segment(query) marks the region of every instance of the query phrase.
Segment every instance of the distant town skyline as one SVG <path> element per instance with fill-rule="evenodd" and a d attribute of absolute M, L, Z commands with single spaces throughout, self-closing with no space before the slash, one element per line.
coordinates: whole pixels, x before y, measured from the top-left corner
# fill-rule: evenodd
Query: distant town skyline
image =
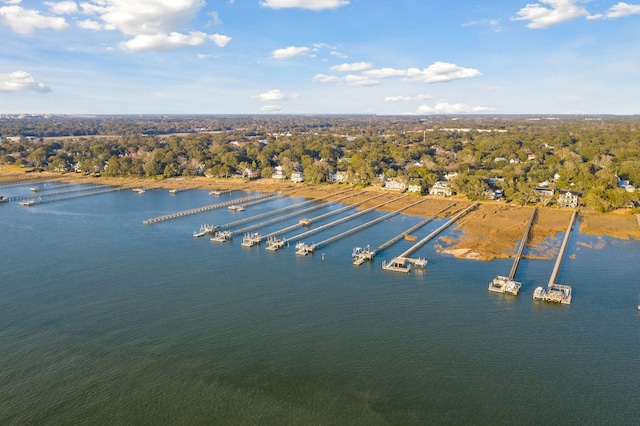
<path fill-rule="evenodd" d="M 123 0 L 53 1 L 0 0 L 0 113 L 121 114 L 369 114 L 640 114 L 640 5 L 617 1 L 545 0 L 530 3 L 499 0 L 482 3 L 464 1 L 294 0 Z"/>

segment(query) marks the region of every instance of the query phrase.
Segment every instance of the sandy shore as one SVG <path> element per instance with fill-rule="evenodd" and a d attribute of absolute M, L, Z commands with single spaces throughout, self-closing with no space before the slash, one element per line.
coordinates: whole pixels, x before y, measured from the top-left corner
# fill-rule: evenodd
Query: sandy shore
<path fill-rule="evenodd" d="M 409 195 L 381 190 L 378 186 L 355 190 L 346 185 L 328 184 L 315 186 L 265 179 L 249 182 L 238 179 L 214 179 L 202 177 L 157 180 L 84 176 L 79 174 L 37 173 L 25 173 L 24 169 L 10 168 L 0 168 L 0 182 L 52 180 L 74 183 L 92 183 L 106 185 L 152 189 L 194 189 L 216 190 L 239 189 L 266 192 L 279 191 L 290 196 L 310 198 L 325 198 L 329 200 L 350 195 L 339 202 L 351 204 L 360 203 L 360 209 L 375 207 L 386 202 L 390 202 L 378 209 L 385 211 L 394 211 L 414 203 L 419 202 L 402 213 L 414 216 L 431 216 L 455 202 L 454 206 L 442 213 L 441 217 L 450 216 L 470 205 L 470 201 L 463 198 L 447 198 Z M 455 232 L 439 238 L 436 244 L 441 252 L 461 258 L 484 260 L 513 257 L 532 212 L 532 207 L 517 207 L 498 202 L 485 202 L 454 224 Z M 539 208 L 531 233 L 530 248 L 533 257 L 552 258 L 557 250 L 557 244 L 550 243 L 550 238 L 566 231 L 572 213 L 569 209 Z M 634 238 L 640 240 L 640 227 L 635 215 L 627 211 L 620 211 L 608 214 L 598 214 L 590 212 L 581 212 L 579 220 L 580 232 L 591 235 L 598 235 L 624 239 Z"/>

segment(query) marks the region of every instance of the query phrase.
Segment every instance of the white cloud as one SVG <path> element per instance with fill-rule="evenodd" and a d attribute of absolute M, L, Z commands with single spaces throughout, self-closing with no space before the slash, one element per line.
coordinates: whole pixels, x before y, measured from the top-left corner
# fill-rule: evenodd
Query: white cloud
<path fill-rule="evenodd" d="M 44 16 L 35 10 L 28 10 L 16 5 L 0 6 L 0 21 L 9 26 L 15 32 L 24 35 L 32 33 L 34 29 L 47 29 L 62 30 L 66 28 L 67 24 L 64 18 L 60 17 L 54 17 Z"/>
<path fill-rule="evenodd" d="M 369 70 L 362 73 L 363 75 L 374 78 L 406 77 L 406 80 L 412 80 L 427 83 L 435 83 L 467 78 L 477 77 L 482 74 L 476 69 L 470 68 L 464 68 L 453 64 L 442 62 L 437 62 L 422 70 L 416 68 L 402 69 L 386 68 Z"/>
<path fill-rule="evenodd" d="M 607 18 L 617 18 L 624 17 L 636 14 L 640 14 L 640 5 L 636 5 L 628 4 L 624 2 L 619 2 L 608 10 L 606 14 Z"/>
<path fill-rule="evenodd" d="M 266 0 L 261 2 L 261 6 L 273 9 L 294 8 L 314 10 L 317 11 L 327 9 L 333 9 L 350 4 L 349 0 Z"/>
<path fill-rule="evenodd" d="M 93 20 L 89 19 L 85 19 L 87 20 L 77 21 L 77 24 L 79 28 L 90 30 L 98 30 L 102 29 L 102 26 L 100 22 Z"/>
<path fill-rule="evenodd" d="M 452 104 L 445 102 L 438 102 L 435 106 L 423 105 L 418 108 L 417 114 L 447 114 L 470 113 L 477 113 L 489 111 L 493 110 L 492 108 L 480 106 L 473 106 L 467 105 L 462 103 Z"/>
<path fill-rule="evenodd" d="M 363 62 L 354 63 L 350 64 L 346 63 L 339 65 L 331 67 L 330 70 L 336 72 L 358 72 L 368 70 L 374 67 L 369 63 Z"/>
<path fill-rule="evenodd" d="M 402 76 L 407 76 L 407 70 L 398 69 L 390 68 L 383 68 L 381 69 L 376 69 L 365 71 L 363 74 L 372 78 L 386 78 Z"/>
<path fill-rule="evenodd" d="M 348 75 L 344 77 L 344 81 L 349 85 L 358 87 L 359 86 L 370 86 L 379 84 L 379 81 L 375 80 L 363 75 Z"/>
<path fill-rule="evenodd" d="M 97 14 L 106 24 L 129 36 L 166 34 L 186 27 L 204 5 L 204 0 L 167 0 L 161 1 L 139 0 L 92 0 L 91 2 L 80 4 L 85 13 Z"/>
<path fill-rule="evenodd" d="M 133 51 L 150 49 L 157 50 L 166 50 L 186 46 L 198 46 L 209 40 L 213 41 L 218 47 L 224 47 L 232 38 L 218 34 L 208 34 L 198 31 L 186 33 L 182 32 L 196 16 L 205 4 L 204 0 L 91 0 L 80 4 L 83 13 L 89 15 L 96 16 L 96 19 L 85 21 L 83 28 L 95 29 L 99 27 L 94 22 L 99 22 L 101 28 L 118 31 L 131 38 L 120 44 L 121 49 Z"/>
<path fill-rule="evenodd" d="M 334 50 L 335 51 L 331 51 L 329 54 L 337 57 L 343 59 L 347 59 L 348 57 L 348 55 L 344 54 Z"/>
<path fill-rule="evenodd" d="M 313 79 L 314 82 L 327 83 L 342 81 L 339 77 L 330 75 L 321 74 L 317 74 Z"/>
<path fill-rule="evenodd" d="M 577 5 L 577 0 L 540 0 L 540 3 L 534 4 L 528 4 L 516 13 L 516 17 L 510 19 L 517 21 L 521 20 L 526 21 L 530 21 L 526 26 L 533 29 L 546 28 L 553 25 L 569 21 L 584 16 L 586 17 L 590 15 L 584 8 Z"/>
<path fill-rule="evenodd" d="M 289 47 L 281 49 L 274 50 L 272 53 L 272 57 L 276 59 L 289 59 L 298 56 L 306 55 L 309 50 L 309 47 L 303 47 L 289 46 Z"/>
<path fill-rule="evenodd" d="M 218 47 L 224 47 L 231 41 L 231 37 L 224 35 L 217 34 L 213 34 L 208 36 L 208 39 L 212 40 Z"/>
<path fill-rule="evenodd" d="M 175 32 L 169 34 L 139 35 L 120 44 L 120 47 L 124 50 L 132 51 L 147 50 L 168 50 L 179 47 L 192 46 L 198 46 L 203 44 L 206 40 L 208 36 L 202 32 L 193 32 L 187 35 Z"/>
<path fill-rule="evenodd" d="M 419 101 L 433 98 L 429 95 L 418 95 L 416 96 L 388 96 L 384 98 L 385 101 L 390 102 L 402 102 Z"/>
<path fill-rule="evenodd" d="M 286 96 L 278 89 L 272 89 L 261 94 L 252 96 L 252 98 L 256 99 L 262 102 L 268 102 L 287 99 L 286 98 Z"/>
<path fill-rule="evenodd" d="M 414 68 L 407 69 L 407 76 L 411 79 L 425 83 L 433 83 L 444 82 L 459 79 L 472 78 L 482 75 L 477 69 L 460 67 L 454 64 L 442 62 L 437 62 L 422 70 Z"/>
<path fill-rule="evenodd" d="M 44 2 L 45 5 L 49 7 L 52 12 L 59 15 L 68 14 L 73 14 L 78 12 L 78 5 L 73 1 L 62 1 L 60 2 Z"/>
<path fill-rule="evenodd" d="M 4 0 L 4 3 L 12 5 L 16 5 L 21 3 L 23 1 L 21 0 Z"/>
<path fill-rule="evenodd" d="M 0 93 L 17 93 L 31 91 L 43 93 L 50 92 L 50 88 L 37 81 L 28 73 L 24 71 L 16 71 L 8 74 L 0 74 Z"/>

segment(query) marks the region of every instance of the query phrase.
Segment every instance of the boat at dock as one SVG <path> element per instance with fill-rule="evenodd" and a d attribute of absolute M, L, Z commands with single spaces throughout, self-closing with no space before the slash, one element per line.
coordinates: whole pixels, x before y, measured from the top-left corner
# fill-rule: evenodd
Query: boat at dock
<path fill-rule="evenodd" d="M 27 200 L 20 202 L 21 205 L 26 206 L 34 206 L 35 204 L 35 200 L 31 199 L 33 200 Z"/>
<path fill-rule="evenodd" d="M 176 189 L 170 189 L 169 192 L 171 194 L 175 194 L 179 191 Z"/>
<path fill-rule="evenodd" d="M 193 233 L 193 237 L 196 238 L 202 237 L 208 234 L 213 234 L 217 228 L 215 225 L 201 225 L 199 231 Z"/>
<path fill-rule="evenodd" d="M 236 204 L 228 206 L 229 211 L 230 210 L 237 211 L 239 212 L 244 211 L 244 207 L 243 207 L 239 205 L 234 205 Z"/>
<path fill-rule="evenodd" d="M 241 246 L 246 247 L 251 247 L 255 245 L 259 245 L 263 238 L 260 234 L 256 232 L 257 233 L 248 233 L 244 235 L 243 240 L 241 244 Z"/>
<path fill-rule="evenodd" d="M 4 196 L 0 196 L 0 203 L 3 203 L 9 201 L 8 197 L 7 197 L 3 195 Z"/>
<path fill-rule="evenodd" d="M 388 263 L 385 261 L 382 262 L 382 269 L 388 271 L 405 273 L 409 273 L 411 269 L 411 264 L 403 258 L 394 258 Z"/>
<path fill-rule="evenodd" d="M 221 195 L 221 191 L 217 190 L 213 190 L 209 192 L 209 195 Z"/>
<path fill-rule="evenodd" d="M 132 191 L 136 193 L 141 194 L 145 192 L 146 191 L 142 188 L 133 188 Z"/>
<path fill-rule="evenodd" d="M 38 192 L 42 189 L 39 187 L 32 187 L 29 189 L 33 192 Z"/>
<path fill-rule="evenodd" d="M 300 242 L 295 245 L 295 253 L 296 255 L 305 256 L 315 251 L 315 247 L 312 245 L 307 245 L 302 242 Z"/>
<path fill-rule="evenodd" d="M 570 304 L 572 299 L 572 289 L 570 286 L 558 284 L 549 284 L 546 289 L 542 287 L 537 287 L 534 291 L 533 295 L 533 299 L 536 300 L 553 303 Z"/>
<path fill-rule="evenodd" d="M 232 238 L 232 233 L 229 231 L 217 231 L 219 232 L 215 232 L 214 236 L 209 239 L 213 242 L 226 242 L 231 240 Z"/>
<path fill-rule="evenodd" d="M 501 276 L 496 276 L 489 284 L 488 290 L 492 292 L 501 293 L 501 294 L 508 293 L 514 295 L 518 295 L 522 285 L 521 283 L 510 279 L 509 277 Z"/>
<path fill-rule="evenodd" d="M 276 251 L 281 248 L 283 248 L 286 242 L 284 238 L 281 240 L 273 236 L 267 239 L 267 243 L 266 250 L 272 251 Z"/>

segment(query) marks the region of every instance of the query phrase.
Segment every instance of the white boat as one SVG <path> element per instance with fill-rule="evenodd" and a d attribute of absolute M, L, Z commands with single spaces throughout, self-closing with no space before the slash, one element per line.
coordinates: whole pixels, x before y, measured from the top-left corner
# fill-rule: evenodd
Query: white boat
<path fill-rule="evenodd" d="M 27 200 L 20 202 L 21 205 L 26 206 L 33 206 L 35 204 L 35 200 L 31 199 L 33 200 Z"/>
<path fill-rule="evenodd" d="M 500 293 L 509 293 L 514 295 L 518 294 L 522 285 L 521 283 L 509 279 L 509 277 L 501 276 L 496 276 L 489 284 L 488 290 L 493 292 Z"/>
<path fill-rule="evenodd" d="M 546 293 L 546 290 L 542 287 L 537 287 L 534 291 L 533 295 L 533 299 L 536 300 L 543 300 L 544 297 Z"/>
<path fill-rule="evenodd" d="M 140 194 L 144 193 L 146 191 L 142 188 L 133 188 L 132 191 Z"/>
<path fill-rule="evenodd" d="M 4 196 L 0 196 L 0 203 L 3 203 L 9 201 L 8 197 L 7 197 L 3 195 Z"/>

